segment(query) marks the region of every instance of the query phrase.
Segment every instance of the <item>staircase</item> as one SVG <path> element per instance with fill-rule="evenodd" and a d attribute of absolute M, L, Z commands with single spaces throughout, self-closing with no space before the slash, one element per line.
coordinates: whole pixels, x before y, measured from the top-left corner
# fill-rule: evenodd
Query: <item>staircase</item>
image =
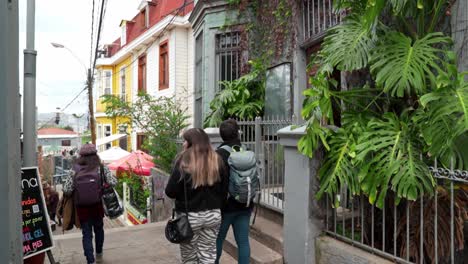
<path fill-rule="evenodd" d="M 283 215 L 267 208 L 260 206 L 258 209 L 257 217 L 254 225 L 251 226 L 250 233 L 250 241 L 251 253 L 250 264 L 283 264 Z M 237 245 L 233 234 L 232 227 L 231 227 L 223 246 L 224 254 L 228 253 L 234 259 L 234 262 L 230 261 L 224 262 L 221 259 L 221 264 L 225 264 L 237 263 Z"/>

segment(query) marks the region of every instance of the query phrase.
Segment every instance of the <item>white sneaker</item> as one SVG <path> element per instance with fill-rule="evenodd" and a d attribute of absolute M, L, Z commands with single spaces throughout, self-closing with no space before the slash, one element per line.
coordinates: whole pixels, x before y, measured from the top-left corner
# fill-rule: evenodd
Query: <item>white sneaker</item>
<path fill-rule="evenodd" d="M 96 254 L 96 263 L 102 263 L 103 259 L 103 253 L 99 253 L 101 254 Z"/>

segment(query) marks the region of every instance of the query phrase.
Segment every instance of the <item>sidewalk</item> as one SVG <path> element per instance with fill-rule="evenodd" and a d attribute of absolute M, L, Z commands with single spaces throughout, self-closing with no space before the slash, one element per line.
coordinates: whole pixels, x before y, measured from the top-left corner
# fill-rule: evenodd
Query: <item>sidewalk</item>
<path fill-rule="evenodd" d="M 165 223 L 155 223 L 144 225 L 131 227 L 115 228 L 106 230 L 104 249 L 104 263 L 110 264 L 119 263 L 130 263 L 147 264 L 151 263 L 164 264 L 173 264 L 180 263 L 180 256 L 178 245 L 172 244 L 165 239 L 164 232 Z M 55 236 L 55 248 L 52 250 L 55 258 L 61 264 L 81 264 L 86 263 L 82 248 L 81 233 L 73 233 L 63 235 Z"/>

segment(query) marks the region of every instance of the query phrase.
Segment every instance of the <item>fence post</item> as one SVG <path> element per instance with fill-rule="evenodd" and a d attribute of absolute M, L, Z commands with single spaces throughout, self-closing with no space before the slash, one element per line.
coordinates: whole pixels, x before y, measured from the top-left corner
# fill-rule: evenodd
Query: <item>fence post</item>
<path fill-rule="evenodd" d="M 260 181 L 261 187 L 262 189 L 265 185 L 265 181 L 264 156 L 264 151 L 262 143 L 262 125 L 261 127 L 262 118 L 260 117 L 256 117 L 255 120 L 255 152 L 256 158 L 260 163 Z M 262 196 L 262 191 L 261 194 Z"/>
<path fill-rule="evenodd" d="M 123 205 L 124 213 L 123 211 L 124 219 L 124 224 L 127 224 L 127 210 L 126 208 L 128 201 L 127 202 L 128 196 L 128 189 L 127 184 L 125 181 L 123 184 Z"/>
<path fill-rule="evenodd" d="M 291 125 L 278 131 L 278 135 L 280 139 L 280 144 L 284 147 L 285 167 L 284 194 L 285 194 L 284 215 L 284 253 L 285 263 L 316 263 L 316 256 L 315 239 L 322 233 L 323 227 L 323 214 L 314 197 L 318 189 L 318 181 L 316 177 L 319 165 L 318 159 L 310 159 L 299 152 L 297 148 L 298 141 L 305 133 L 305 126 L 293 130 Z"/>

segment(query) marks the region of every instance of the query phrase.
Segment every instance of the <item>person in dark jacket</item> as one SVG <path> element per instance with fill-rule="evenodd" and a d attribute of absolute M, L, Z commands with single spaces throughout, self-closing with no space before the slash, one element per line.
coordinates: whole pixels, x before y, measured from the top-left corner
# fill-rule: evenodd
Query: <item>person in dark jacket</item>
<path fill-rule="evenodd" d="M 214 263 L 216 259 L 216 242 L 221 222 L 221 208 L 227 196 L 227 190 L 228 176 L 221 157 L 212 149 L 208 136 L 202 129 L 196 128 L 188 129 L 183 135 L 184 141 L 184 150 L 178 155 L 169 180 L 165 190 L 166 195 L 170 198 L 175 199 L 175 209 L 178 214 L 185 212 L 187 209 L 189 222 L 194 233 L 192 240 L 188 243 L 179 244 L 183 263 Z M 186 200 L 184 193 L 184 186 L 186 191 Z"/>
<path fill-rule="evenodd" d="M 103 261 L 104 226 L 103 220 L 104 214 L 104 209 L 101 201 L 95 204 L 87 206 L 76 206 L 76 211 L 78 216 L 82 231 L 83 238 L 82 242 L 85 256 L 88 264 L 92 264 Z M 70 196 L 76 189 L 74 177 L 75 179 L 80 171 L 94 171 L 99 178 L 101 174 L 101 168 L 103 171 L 103 175 L 107 184 L 114 187 L 117 183 L 117 180 L 111 173 L 107 166 L 101 165 L 101 161 L 97 153 L 96 145 L 91 144 L 84 144 L 79 151 L 79 156 L 69 174 L 65 179 L 63 187 L 64 195 Z M 96 249 L 96 256 L 94 256 L 93 241 L 93 232 L 94 230 Z"/>
<path fill-rule="evenodd" d="M 232 224 L 235 239 L 238 247 L 238 264 L 245 264 L 249 263 L 250 259 L 249 228 L 250 219 L 253 207 L 253 202 L 248 206 L 245 204 L 237 202 L 233 197 L 229 197 L 222 209 L 222 221 L 219 234 L 217 240 L 217 259 L 215 263 L 219 263 L 220 258 L 223 250 L 223 244 L 230 227 Z M 236 150 L 239 150 L 241 143 L 239 136 L 239 128 L 237 122 L 231 118 L 222 122 L 220 126 L 220 135 L 223 141 L 216 151 L 220 154 L 227 168 L 229 169 L 228 160 L 230 154 L 227 150 L 220 148 L 226 145 Z"/>

